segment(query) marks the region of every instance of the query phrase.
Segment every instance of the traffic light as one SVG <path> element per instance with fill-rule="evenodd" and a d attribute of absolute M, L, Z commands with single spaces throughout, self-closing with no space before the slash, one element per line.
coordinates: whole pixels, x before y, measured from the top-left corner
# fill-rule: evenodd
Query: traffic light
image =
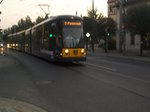
<path fill-rule="evenodd" d="M 49 38 L 52 38 L 58 36 L 55 34 L 50 33 L 49 36 Z"/>
<path fill-rule="evenodd" d="M 106 31 L 106 35 L 107 37 L 111 37 L 111 33 L 109 28 L 104 31 Z"/>
<path fill-rule="evenodd" d="M 49 34 L 49 37 L 52 38 L 53 36 L 53 34 Z"/>
<path fill-rule="evenodd" d="M 110 35 L 110 33 L 108 31 L 107 34 L 108 38 Z"/>

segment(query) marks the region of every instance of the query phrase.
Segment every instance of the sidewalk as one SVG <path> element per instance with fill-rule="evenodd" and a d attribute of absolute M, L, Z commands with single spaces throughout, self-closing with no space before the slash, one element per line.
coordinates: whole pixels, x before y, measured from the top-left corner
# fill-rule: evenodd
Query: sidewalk
<path fill-rule="evenodd" d="M 103 49 L 99 48 L 95 48 L 93 53 L 91 50 L 90 50 L 87 51 L 88 56 L 89 55 L 104 56 L 109 56 L 114 57 L 118 58 L 116 57 L 129 59 L 138 60 L 150 62 L 150 54 L 149 54 L 142 56 L 137 55 L 133 53 L 125 53 L 127 54 L 120 53 L 116 50 L 108 50 L 106 54 L 105 51 Z"/>

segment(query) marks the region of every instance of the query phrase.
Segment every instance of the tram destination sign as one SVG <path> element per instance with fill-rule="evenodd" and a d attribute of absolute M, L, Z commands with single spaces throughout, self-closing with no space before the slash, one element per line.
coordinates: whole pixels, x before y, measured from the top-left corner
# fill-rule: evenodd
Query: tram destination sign
<path fill-rule="evenodd" d="M 81 26 L 81 22 L 79 21 L 65 21 L 64 24 L 64 26 Z"/>

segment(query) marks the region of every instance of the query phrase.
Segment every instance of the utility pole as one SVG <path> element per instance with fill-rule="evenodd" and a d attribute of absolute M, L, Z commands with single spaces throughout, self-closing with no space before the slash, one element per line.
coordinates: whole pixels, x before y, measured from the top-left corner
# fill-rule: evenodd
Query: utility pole
<path fill-rule="evenodd" d="M 1 0 L 0 3 L 0 5 L 3 1 L 4 0 Z"/>
<path fill-rule="evenodd" d="M 126 13 L 124 5 L 125 5 L 126 2 L 127 4 L 127 0 L 120 0 L 116 1 L 119 3 L 117 3 L 119 8 L 119 16 L 118 21 L 119 19 L 118 24 L 118 36 L 119 44 L 118 42 L 119 46 L 118 44 L 119 50 L 119 52 L 122 53 L 122 51 L 124 55 L 125 54 L 126 44 L 126 38 L 125 34 L 126 36 L 125 25 L 125 13 Z"/>
<path fill-rule="evenodd" d="M 4 0 L 1 0 L 0 3 L 0 5 L 3 1 Z M 1 10 L 0 13 L 1 14 L 2 14 Z M 1 34 L 1 30 L 0 28 L 0 32 Z M 1 23 L 1 18 L 0 21 Z"/>
<path fill-rule="evenodd" d="M 122 35 L 122 22 L 123 24 L 122 17 L 122 2 L 120 0 L 116 1 L 119 3 L 117 3 L 119 10 L 118 16 L 119 14 L 118 21 L 118 41 L 119 41 L 118 45 L 119 49 L 119 52 L 122 53 L 122 40 L 123 42 Z"/>
<path fill-rule="evenodd" d="M 95 25 L 93 24 L 95 24 L 94 19 L 95 19 L 94 14 L 94 0 L 92 0 L 92 8 L 93 16 L 92 19 L 93 19 L 92 23 L 93 21 L 92 26 L 92 31 L 91 42 L 92 52 L 94 52 L 94 29 Z"/>

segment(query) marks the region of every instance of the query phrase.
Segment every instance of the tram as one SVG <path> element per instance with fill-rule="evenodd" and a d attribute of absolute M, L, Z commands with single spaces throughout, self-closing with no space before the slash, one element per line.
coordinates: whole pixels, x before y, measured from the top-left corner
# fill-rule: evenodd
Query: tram
<path fill-rule="evenodd" d="M 9 45 L 9 48 L 14 49 L 18 51 L 20 51 L 24 52 L 25 50 L 24 46 L 25 48 L 25 39 L 24 41 L 25 37 L 25 30 L 24 30 L 14 33 L 8 35 L 7 44 L 8 47 Z"/>
<path fill-rule="evenodd" d="M 86 61 L 86 51 L 84 47 L 85 43 L 84 45 L 83 27 L 83 23 L 82 18 L 76 16 L 68 15 L 59 15 L 61 16 L 57 16 L 51 17 L 36 25 L 28 29 L 15 33 L 8 35 L 8 39 L 12 49 L 14 49 L 31 54 L 48 60 L 53 61 L 73 62 L 74 61 Z"/>

